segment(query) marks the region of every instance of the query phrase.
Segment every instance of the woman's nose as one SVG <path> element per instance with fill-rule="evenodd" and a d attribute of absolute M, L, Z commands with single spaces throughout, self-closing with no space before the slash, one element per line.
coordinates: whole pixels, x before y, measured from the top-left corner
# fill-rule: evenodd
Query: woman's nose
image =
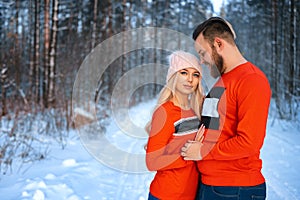
<path fill-rule="evenodd" d="M 193 81 L 193 76 L 194 75 L 190 74 L 187 76 L 188 81 L 191 82 Z"/>

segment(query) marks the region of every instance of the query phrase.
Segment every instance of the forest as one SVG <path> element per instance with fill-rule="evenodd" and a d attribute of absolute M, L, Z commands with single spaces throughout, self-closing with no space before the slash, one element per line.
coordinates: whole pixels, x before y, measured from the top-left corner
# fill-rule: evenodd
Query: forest
<path fill-rule="evenodd" d="M 74 119 L 74 98 L 89 107 L 95 104 L 97 117 L 101 127 L 105 129 L 105 120 L 113 114 L 109 106 L 116 104 L 112 99 L 120 80 L 133 69 L 137 67 L 154 63 L 166 64 L 165 58 L 170 51 L 169 42 L 176 42 L 176 47 L 192 49 L 189 42 L 182 42 L 180 38 L 190 38 L 194 28 L 205 19 L 212 16 L 222 16 L 232 24 L 237 36 L 236 42 L 246 58 L 262 69 L 266 74 L 271 84 L 273 101 L 275 101 L 277 117 L 286 120 L 299 122 L 300 96 L 300 0 L 235 0 L 219 1 L 223 5 L 217 14 L 210 0 L 85 0 L 32 0 L 28 1 L 18 0 L 0 0 L 0 94 L 1 98 L 0 102 L 0 170 L 3 174 L 12 163 L 13 159 L 21 159 L 25 162 L 42 159 L 46 156 L 49 149 L 40 139 L 41 135 L 49 135 L 59 142 L 64 147 L 66 136 L 65 130 L 75 128 Z M 125 94 L 118 94 L 116 100 L 126 99 L 128 105 L 132 106 L 149 99 L 155 98 L 161 87 L 155 75 L 162 73 L 154 67 L 150 76 L 154 79 L 138 86 L 137 83 L 148 76 L 136 76 L 136 80 L 126 83 L 122 89 L 135 87 L 130 97 Z M 85 64 L 85 58 L 93 52 L 99 46 L 120 33 L 129 38 L 107 47 L 106 53 L 98 57 L 108 63 L 101 77 L 98 72 L 90 71 L 83 77 L 79 77 L 80 67 Z M 134 38 L 135 30 L 151 27 L 151 45 L 147 46 L 143 39 L 144 35 L 139 33 Z M 73 90 L 77 87 L 84 88 L 87 83 L 89 92 Z M 40 143 L 40 149 L 33 149 L 31 143 Z M 134 47 L 126 48 L 134 43 L 141 44 Z M 118 56 L 115 60 L 110 60 L 113 54 Z M 166 38 L 162 33 L 168 34 Z"/>

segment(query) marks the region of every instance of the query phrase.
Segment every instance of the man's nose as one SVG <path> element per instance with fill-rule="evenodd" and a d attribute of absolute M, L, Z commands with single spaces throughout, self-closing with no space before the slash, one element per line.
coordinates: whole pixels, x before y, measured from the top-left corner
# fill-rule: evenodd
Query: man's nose
<path fill-rule="evenodd" d="M 204 59 L 201 55 L 199 61 L 200 64 L 204 64 Z"/>

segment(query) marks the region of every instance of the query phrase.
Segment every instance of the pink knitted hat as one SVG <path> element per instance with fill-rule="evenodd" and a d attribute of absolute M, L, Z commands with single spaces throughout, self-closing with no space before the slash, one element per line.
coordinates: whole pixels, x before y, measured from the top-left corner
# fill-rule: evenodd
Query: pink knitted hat
<path fill-rule="evenodd" d="M 167 81 L 166 79 L 167 83 L 171 77 L 177 72 L 183 69 L 188 68 L 192 68 L 196 69 L 200 74 L 201 72 L 201 70 L 199 61 L 195 55 L 179 50 L 172 53 L 169 57 L 169 67 L 167 75 Z"/>

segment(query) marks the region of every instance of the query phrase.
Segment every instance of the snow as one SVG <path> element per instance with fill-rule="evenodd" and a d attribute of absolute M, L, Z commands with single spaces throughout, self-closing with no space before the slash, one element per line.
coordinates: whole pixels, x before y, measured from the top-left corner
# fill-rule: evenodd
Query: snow
<path fill-rule="evenodd" d="M 109 166 L 107 163 L 100 162 L 87 151 L 82 143 L 77 130 L 72 130 L 69 134 L 68 142 L 66 147 L 63 151 L 60 146 L 55 143 L 51 146 L 50 155 L 45 159 L 24 168 L 20 171 L 0 176 L 0 200 L 13 200 L 17 199 L 28 200 L 60 199 L 71 200 L 96 200 L 121 200 L 125 199 L 136 200 L 146 200 L 148 195 L 148 189 L 154 174 L 148 171 L 133 173 L 121 171 Z M 300 199 L 300 182 L 298 170 L 300 166 L 300 135 L 296 125 L 290 122 L 284 122 L 277 119 L 271 113 L 269 118 L 265 143 L 262 150 L 263 168 L 263 173 L 267 181 L 267 200 L 293 200 Z M 145 139 L 130 137 L 119 130 L 115 121 L 111 119 L 111 123 L 107 127 L 108 141 L 122 149 L 127 149 L 130 151 L 143 152 L 143 144 L 147 141 Z M 132 121 L 138 126 L 142 127 L 146 123 L 150 116 L 155 101 L 149 101 L 130 109 L 129 114 Z"/>

